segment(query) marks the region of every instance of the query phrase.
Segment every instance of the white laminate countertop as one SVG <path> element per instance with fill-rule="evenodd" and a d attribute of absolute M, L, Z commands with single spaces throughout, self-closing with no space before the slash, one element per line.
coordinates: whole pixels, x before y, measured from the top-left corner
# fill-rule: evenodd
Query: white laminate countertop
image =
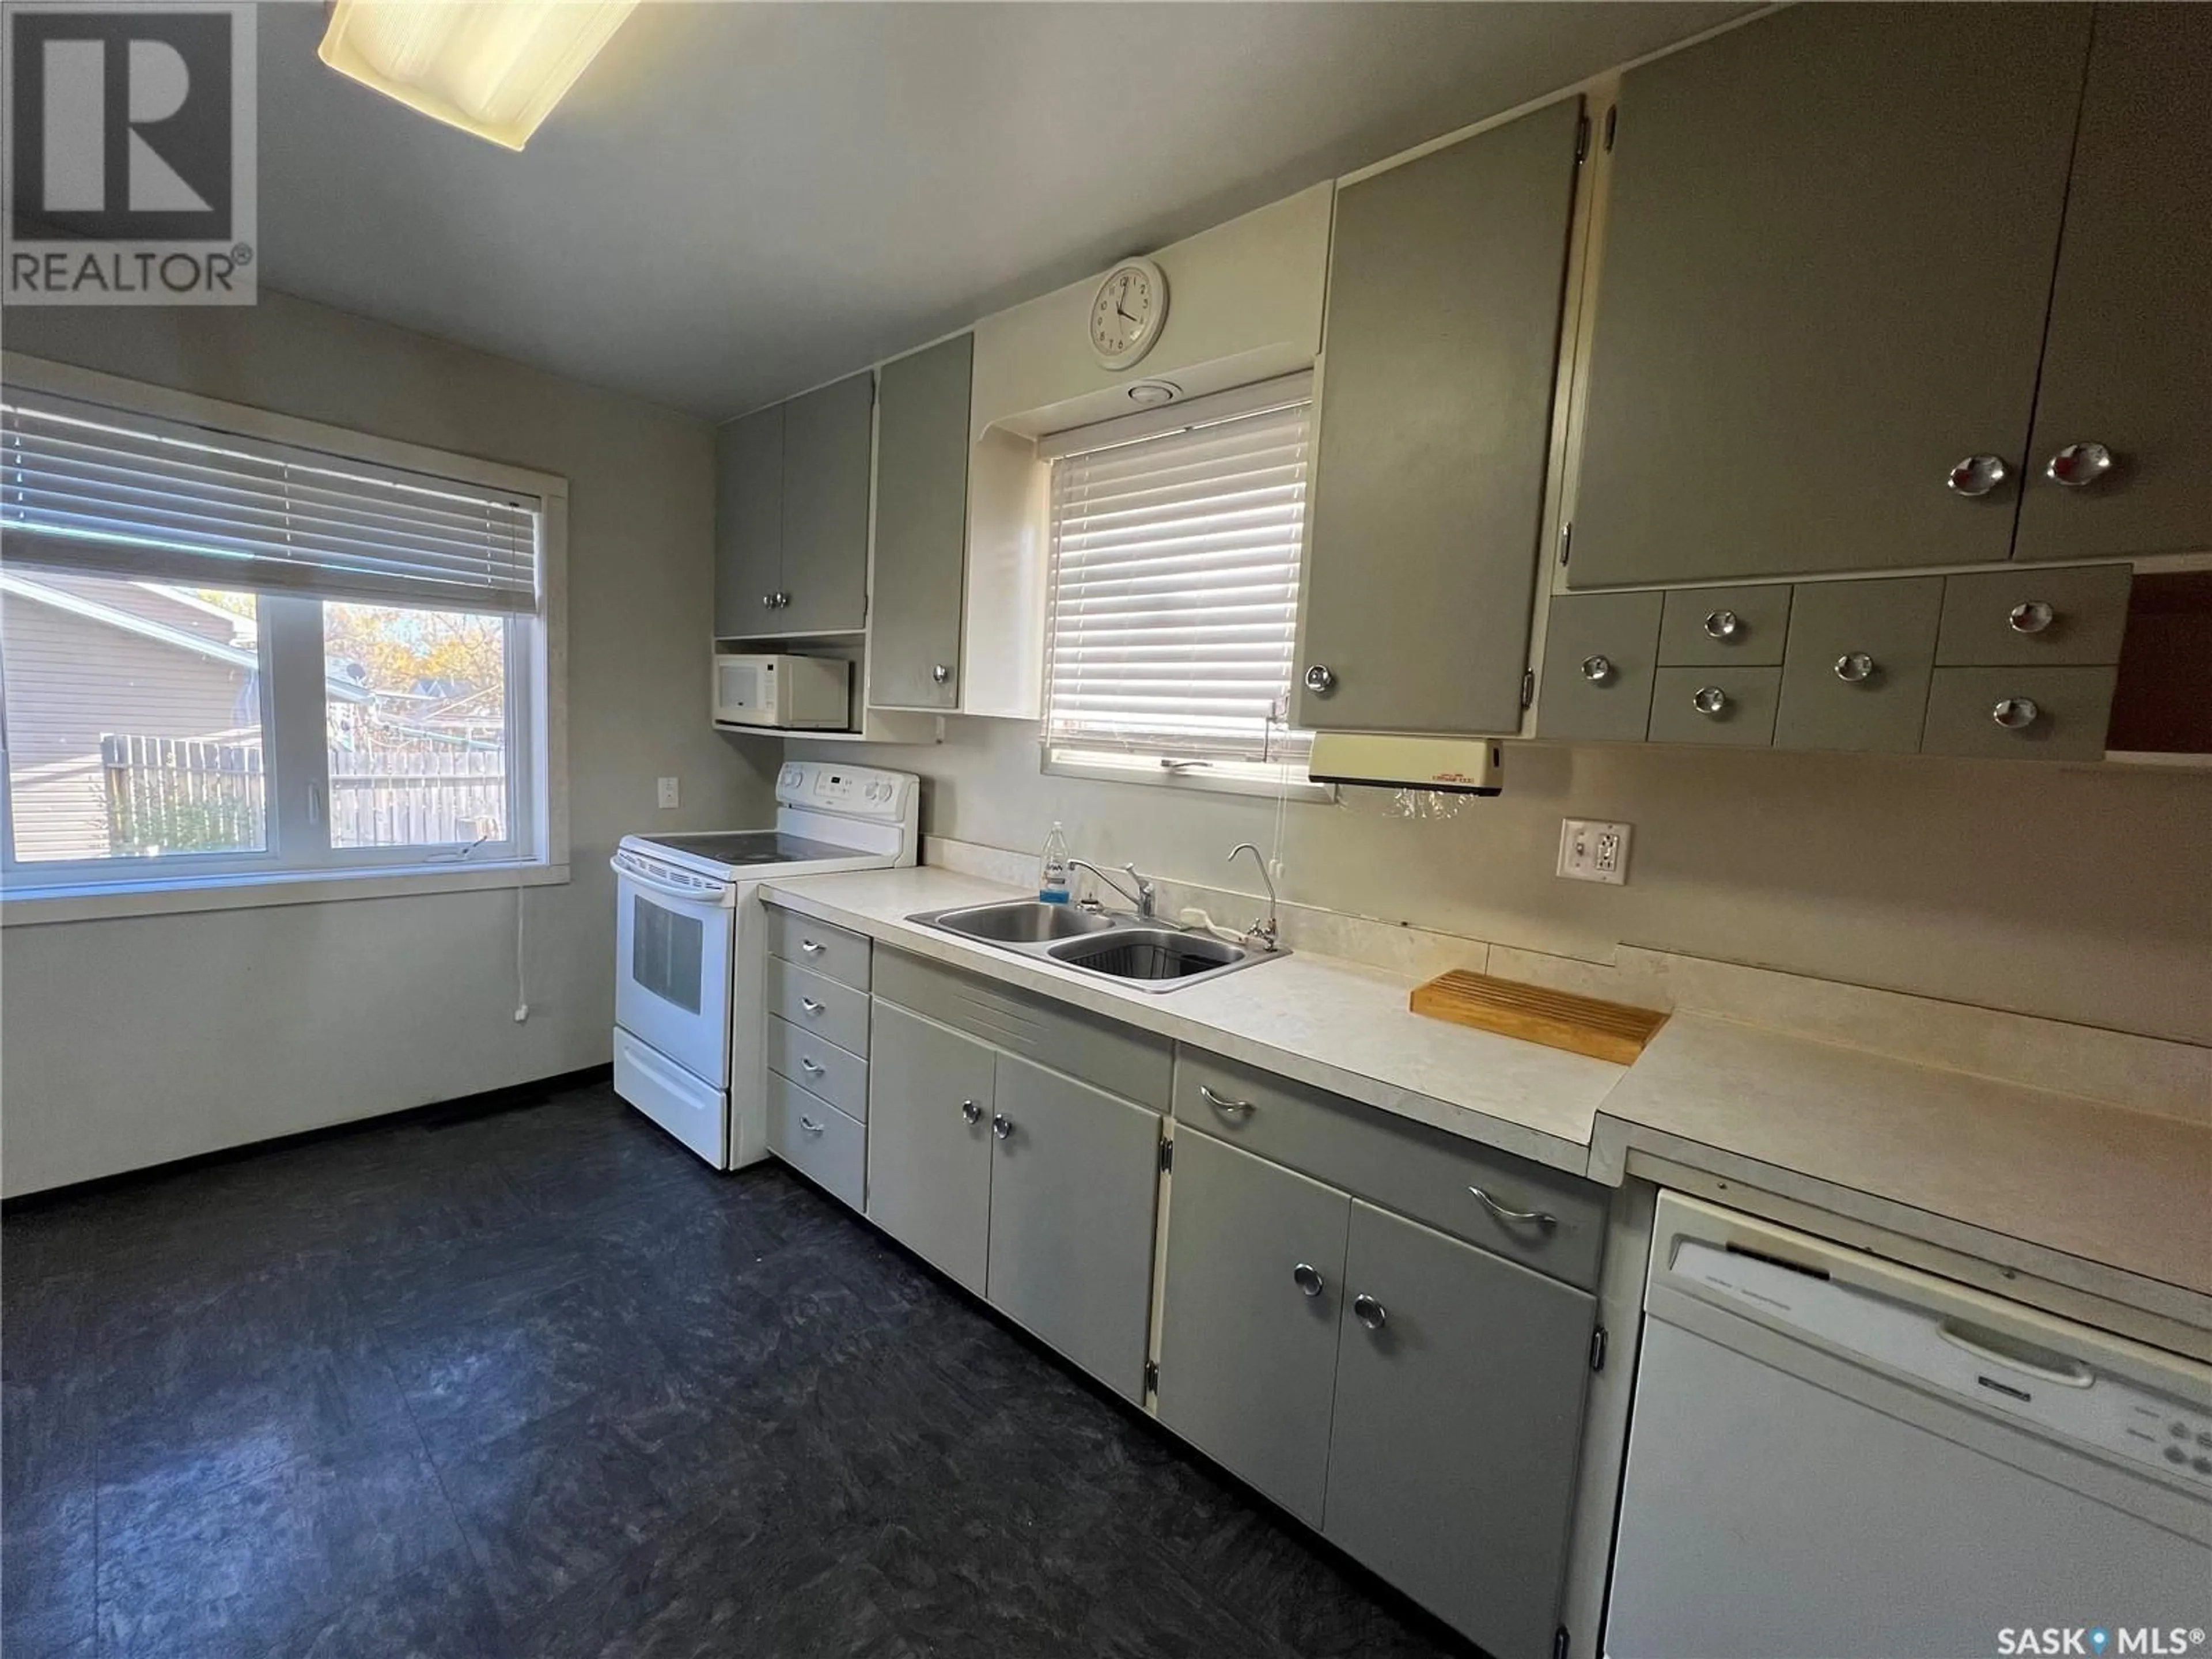
<path fill-rule="evenodd" d="M 929 867 L 769 881 L 775 902 L 932 959 L 1044 994 L 1553 1166 L 1617 1185 L 1638 1151 L 1734 1177 L 1757 1176 L 1786 1195 L 1849 1212 L 1859 1195 L 1881 1206 L 1873 1219 L 2016 1267 L 2037 1262 L 1990 1245 L 2011 1241 L 2182 1292 L 2181 1316 L 2200 1324 L 2212 1307 L 2212 1127 L 1702 1015 L 1674 1013 L 1634 1066 L 1626 1067 L 1412 1014 L 1410 978 L 1306 952 L 1164 994 L 1145 994 L 1039 959 L 987 947 L 907 920 L 914 913 L 1026 896 L 1017 889 Z M 1943 1224 L 1915 1230 L 1917 1216 Z"/>

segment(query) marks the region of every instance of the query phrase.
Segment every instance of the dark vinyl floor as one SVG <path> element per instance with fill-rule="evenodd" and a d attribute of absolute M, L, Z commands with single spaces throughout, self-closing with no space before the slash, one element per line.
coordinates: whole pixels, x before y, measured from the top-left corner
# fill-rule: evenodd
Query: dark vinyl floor
<path fill-rule="evenodd" d="M 1387 1659 L 1450 1651 L 1438 1629 L 1133 1413 L 1082 1381 L 781 1165 L 715 1176 L 599 1085 L 495 1113 L 380 1127 L 14 1208 L 0 1227 L 1 1649 L 9 1659 L 383 1658 L 562 1659 L 566 1656 L 1185 1656 L 1196 1659 L 1339 1655 Z"/>

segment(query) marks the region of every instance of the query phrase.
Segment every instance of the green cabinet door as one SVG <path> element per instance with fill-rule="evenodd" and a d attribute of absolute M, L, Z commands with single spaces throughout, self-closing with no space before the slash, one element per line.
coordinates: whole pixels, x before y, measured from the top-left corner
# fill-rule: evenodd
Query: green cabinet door
<path fill-rule="evenodd" d="M 1919 749 L 1945 582 L 1940 576 L 1800 584 L 1792 604 L 1772 744 L 1779 748 L 1911 754 Z"/>
<path fill-rule="evenodd" d="M 714 634 L 723 638 L 782 631 L 775 599 L 781 586 L 784 408 L 778 404 L 722 425 L 716 434 L 716 484 Z"/>
<path fill-rule="evenodd" d="M 2098 8 L 2021 507 L 2015 556 L 2045 560 L 2194 550 L 2212 547 L 2212 8 L 2197 5 L 2115 4 Z M 2068 455 L 2060 471 L 2089 483 L 2070 486 L 2053 481 L 2049 465 L 2075 445 L 2103 445 L 2114 464 L 2099 475 L 2092 451 Z"/>
<path fill-rule="evenodd" d="M 1161 1118 L 1155 1113 L 1034 1063 L 1002 1054 L 996 1058 L 987 1299 L 1033 1334 L 1133 1402 L 1142 1402 L 1149 1327 Z"/>
<path fill-rule="evenodd" d="M 1574 588 L 1996 561 L 2008 559 L 2089 36 L 2087 7 L 1931 5 L 1795 7 L 1627 72 L 1620 92 L 1603 216 L 1567 580 Z M 1984 495 L 1964 496 L 1948 486 L 1956 465 L 1978 453 L 2002 457 L 2008 477 Z"/>
<path fill-rule="evenodd" d="M 872 1221 L 979 1295 L 985 1289 L 989 1213 L 994 1053 L 980 1042 L 878 1000 L 874 1004 L 868 1108 L 866 1212 Z"/>
<path fill-rule="evenodd" d="M 880 372 L 874 546 L 874 620 L 869 644 L 868 697 L 874 706 L 950 710 L 958 708 L 965 544 L 972 335 L 964 335 L 885 365 Z"/>
<path fill-rule="evenodd" d="M 1570 99 L 1345 188 L 1338 194 L 1333 240 L 1313 495 L 1299 605 L 1299 673 L 1328 676 L 1328 690 L 1298 691 L 1297 723 L 1310 729 L 1441 733 L 1511 732 L 1518 729 L 1535 574 L 1581 105 Z"/>
<path fill-rule="evenodd" d="M 1343 1192 L 1187 1128 L 1176 1137 L 1169 1218 L 1157 1407 L 1162 1422 L 1310 1526 L 1322 1525 L 1351 1200 Z"/>
<path fill-rule="evenodd" d="M 1358 1200 L 1352 1207 L 1323 1532 L 1500 1659 L 1540 1659 L 1550 1653 L 1558 1620 L 1595 1304 L 1590 1295 Z"/>
<path fill-rule="evenodd" d="M 859 630 L 865 625 L 874 394 L 872 373 L 866 371 L 790 400 L 784 407 L 782 590 L 788 599 L 779 612 L 775 631 L 792 635 Z"/>

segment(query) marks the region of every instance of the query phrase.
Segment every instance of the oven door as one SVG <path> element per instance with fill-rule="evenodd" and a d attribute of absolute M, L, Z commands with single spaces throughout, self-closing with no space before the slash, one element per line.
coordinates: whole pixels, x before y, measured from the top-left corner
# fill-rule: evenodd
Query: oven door
<path fill-rule="evenodd" d="M 616 864 L 618 884 L 617 984 L 617 1022 L 621 1027 L 716 1090 L 727 1087 L 734 911 L 724 896 L 707 896 L 663 884 L 650 875 Z"/>

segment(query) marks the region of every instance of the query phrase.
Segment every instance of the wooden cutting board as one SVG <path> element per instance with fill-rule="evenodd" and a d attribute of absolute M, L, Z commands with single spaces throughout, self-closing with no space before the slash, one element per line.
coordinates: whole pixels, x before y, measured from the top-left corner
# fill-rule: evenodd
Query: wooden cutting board
<path fill-rule="evenodd" d="M 1668 1018 L 1664 1013 L 1462 970 L 1454 970 L 1415 988 L 1410 994 L 1411 1012 L 1625 1065 L 1632 1063 Z"/>

